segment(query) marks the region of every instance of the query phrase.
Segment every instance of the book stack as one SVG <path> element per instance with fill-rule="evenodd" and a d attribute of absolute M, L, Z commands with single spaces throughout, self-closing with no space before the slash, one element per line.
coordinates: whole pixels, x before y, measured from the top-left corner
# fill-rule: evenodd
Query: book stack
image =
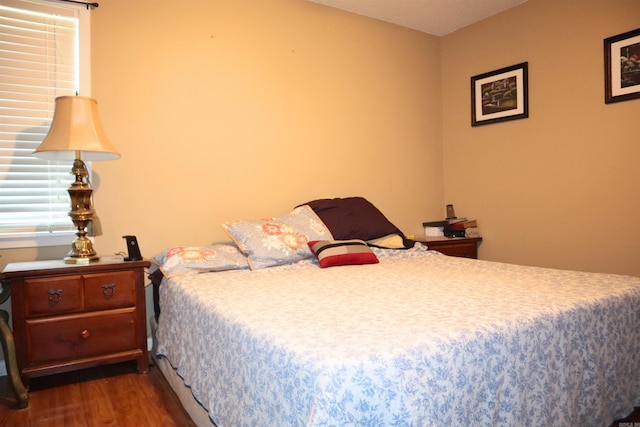
<path fill-rule="evenodd" d="M 450 237 L 480 237 L 477 220 L 472 220 L 463 219 L 450 223 L 444 230 L 445 236 Z"/>
<path fill-rule="evenodd" d="M 448 219 L 439 221 L 424 222 L 423 225 L 425 232 L 425 236 L 432 237 L 438 236 L 455 237 L 480 237 L 477 220 L 469 220 L 465 218 L 456 218 L 452 219 Z"/>

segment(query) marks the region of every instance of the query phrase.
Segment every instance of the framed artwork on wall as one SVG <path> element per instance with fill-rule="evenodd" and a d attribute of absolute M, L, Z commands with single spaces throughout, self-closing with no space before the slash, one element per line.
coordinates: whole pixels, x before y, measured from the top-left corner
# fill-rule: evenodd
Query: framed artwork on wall
<path fill-rule="evenodd" d="M 528 61 L 514 65 L 471 77 L 471 125 L 476 126 L 512 120 L 527 118 L 529 114 L 528 101 Z"/>
<path fill-rule="evenodd" d="M 604 39 L 605 86 L 605 102 L 606 104 L 640 98 L 640 28 L 635 30 Z"/>

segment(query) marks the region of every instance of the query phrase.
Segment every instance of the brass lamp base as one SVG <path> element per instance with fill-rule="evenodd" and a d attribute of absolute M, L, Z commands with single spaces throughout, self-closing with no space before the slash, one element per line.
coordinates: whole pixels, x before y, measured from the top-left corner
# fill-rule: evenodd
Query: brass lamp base
<path fill-rule="evenodd" d="M 92 241 L 84 235 L 86 235 L 85 227 L 81 224 L 78 228 L 78 232 L 76 234 L 77 238 L 72 243 L 72 248 L 64 259 L 66 264 L 88 264 L 100 260 L 93 248 Z"/>
<path fill-rule="evenodd" d="M 99 257 L 93 249 L 91 240 L 84 236 L 79 236 L 72 244 L 72 249 L 63 260 L 67 264 L 87 264 L 98 261 Z"/>
<path fill-rule="evenodd" d="M 84 265 L 99 261 L 99 257 L 97 256 L 89 258 L 76 258 L 68 256 L 64 258 L 65 265 L 66 264 Z"/>
<path fill-rule="evenodd" d="M 79 157 L 81 153 L 76 153 L 76 157 L 72 170 L 72 174 L 75 175 L 75 182 L 73 182 L 68 190 L 71 201 L 71 209 L 69 215 L 77 229 L 76 235 L 77 237 L 72 244 L 71 250 L 64 259 L 64 262 L 68 264 L 88 264 L 99 260 L 91 240 L 86 237 L 87 232 L 86 229 L 93 217 L 95 212 L 92 207 L 91 202 L 92 189 L 88 181 L 88 172 L 84 163 Z"/>

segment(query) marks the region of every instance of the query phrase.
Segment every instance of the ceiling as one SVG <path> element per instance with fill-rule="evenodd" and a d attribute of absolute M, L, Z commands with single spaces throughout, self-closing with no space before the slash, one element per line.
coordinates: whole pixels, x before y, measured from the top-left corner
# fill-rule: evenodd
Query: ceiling
<path fill-rule="evenodd" d="M 437 36 L 442 36 L 493 15 L 523 3 L 528 0 L 308 0 L 310 1 L 403 26 Z"/>

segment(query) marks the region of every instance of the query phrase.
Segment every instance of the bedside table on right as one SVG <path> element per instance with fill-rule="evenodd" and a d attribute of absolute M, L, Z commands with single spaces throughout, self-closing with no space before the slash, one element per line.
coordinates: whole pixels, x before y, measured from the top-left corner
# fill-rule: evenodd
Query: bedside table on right
<path fill-rule="evenodd" d="M 429 250 L 434 250 L 450 256 L 471 258 L 476 260 L 478 256 L 478 246 L 482 241 L 482 237 L 476 237 L 470 238 L 462 237 L 458 238 L 438 237 L 419 237 L 414 240 L 428 246 Z"/>

